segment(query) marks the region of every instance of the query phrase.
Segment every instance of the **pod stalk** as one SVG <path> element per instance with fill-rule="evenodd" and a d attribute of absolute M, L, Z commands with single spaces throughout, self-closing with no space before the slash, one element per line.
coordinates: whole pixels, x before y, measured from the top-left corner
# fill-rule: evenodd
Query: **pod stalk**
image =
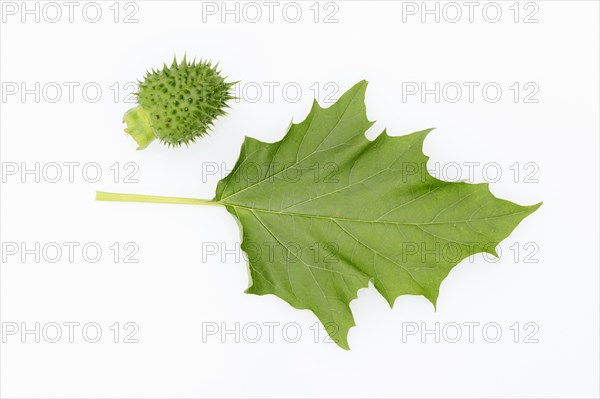
<path fill-rule="evenodd" d="M 123 117 L 123 121 L 128 126 L 123 130 L 135 140 L 138 145 L 137 150 L 143 150 L 152 142 L 158 138 L 152 127 L 150 121 L 150 115 L 140 106 L 131 109 L 126 112 Z"/>

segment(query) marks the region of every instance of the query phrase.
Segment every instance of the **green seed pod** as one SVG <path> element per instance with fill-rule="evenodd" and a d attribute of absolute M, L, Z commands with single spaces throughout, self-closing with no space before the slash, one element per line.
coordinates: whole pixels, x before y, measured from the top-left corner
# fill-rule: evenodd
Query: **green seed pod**
<path fill-rule="evenodd" d="M 165 64 L 163 70 L 148 72 L 143 82 L 139 82 L 137 96 L 139 105 L 124 113 L 123 122 L 127 124 L 125 132 L 132 136 L 138 144 L 138 150 L 146 148 L 153 140 L 157 139 L 169 146 L 187 145 L 208 132 L 216 118 L 226 114 L 227 101 L 234 98 L 229 91 L 235 83 L 227 83 L 215 66 L 209 61 L 187 63 L 185 55 L 179 65 L 175 59 L 170 68 Z"/>

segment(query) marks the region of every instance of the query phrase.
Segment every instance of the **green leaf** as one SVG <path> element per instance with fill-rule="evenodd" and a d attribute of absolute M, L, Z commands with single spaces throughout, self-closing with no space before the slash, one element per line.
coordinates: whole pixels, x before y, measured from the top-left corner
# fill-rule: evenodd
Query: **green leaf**
<path fill-rule="evenodd" d="M 267 144 L 247 136 L 242 146 L 240 157 L 231 173 L 218 183 L 215 201 L 224 205 L 241 225 L 243 239 L 241 247 L 248 254 L 251 284 L 246 292 L 259 295 L 274 294 L 298 309 L 309 309 L 316 315 L 339 346 L 348 349 L 347 332 L 355 324 L 349 304 L 371 280 L 391 306 L 399 295 L 423 295 L 435 305 L 442 281 L 461 260 L 475 253 L 484 252 L 496 255 L 495 248 L 522 220 L 542 205 L 522 206 L 494 197 L 486 184 L 450 183 L 439 180 L 428 174 L 426 167 L 428 157 L 422 153 L 423 142 L 430 129 L 398 137 L 389 136 L 385 131 L 371 142 L 364 134 L 373 123 L 367 120 L 364 99 L 367 82 L 361 81 L 349 90 L 331 107 L 323 109 L 315 101 L 307 118 L 299 124 L 292 124 L 282 141 Z"/>
<path fill-rule="evenodd" d="M 97 192 L 97 200 L 204 205 L 223 205 L 239 222 L 242 232 L 242 249 L 248 254 L 251 283 L 246 292 L 259 295 L 274 294 L 298 309 L 309 309 L 318 317 L 333 340 L 342 348 L 349 349 L 347 335 L 354 322 L 349 304 L 370 281 L 392 307 L 399 295 L 423 295 L 435 306 L 442 281 L 460 261 L 476 253 L 485 252 L 496 255 L 495 248 L 521 221 L 542 205 L 522 206 L 494 197 L 486 184 L 451 183 L 436 179 L 427 172 L 427 158 L 422 151 L 423 141 L 431 129 L 397 137 L 389 136 L 385 131 L 371 142 L 364 135 L 373 122 L 367 120 L 364 99 L 367 82 L 361 81 L 349 90 L 331 107 L 323 109 L 315 102 L 307 118 L 299 124 L 292 124 L 282 141 L 266 143 L 247 137 L 242 146 L 240 157 L 231 173 L 219 182 L 214 200 Z"/>

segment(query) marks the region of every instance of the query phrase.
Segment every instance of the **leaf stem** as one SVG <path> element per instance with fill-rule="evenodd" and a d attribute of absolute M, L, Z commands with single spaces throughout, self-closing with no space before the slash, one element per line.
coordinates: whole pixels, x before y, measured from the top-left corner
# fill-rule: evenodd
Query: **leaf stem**
<path fill-rule="evenodd" d="M 101 201 L 133 202 L 150 203 L 173 204 L 201 205 L 218 206 L 223 204 L 216 201 L 204 199 L 188 198 L 174 197 L 133 194 L 111 193 L 99 191 L 96 191 L 96 200 Z"/>

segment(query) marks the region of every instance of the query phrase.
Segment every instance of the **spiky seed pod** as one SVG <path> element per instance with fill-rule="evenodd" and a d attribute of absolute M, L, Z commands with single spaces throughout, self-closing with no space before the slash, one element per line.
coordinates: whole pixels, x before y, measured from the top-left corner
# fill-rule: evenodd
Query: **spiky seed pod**
<path fill-rule="evenodd" d="M 143 82 L 139 82 L 137 96 L 139 105 L 125 113 L 122 121 L 127 124 L 125 132 L 132 136 L 138 144 L 138 150 L 146 148 L 153 140 L 157 139 L 169 146 L 187 145 L 208 132 L 216 118 L 226 114 L 227 101 L 234 98 L 229 91 L 235 83 L 227 83 L 215 66 L 209 61 L 187 62 L 184 55 L 182 62 L 178 64 L 175 58 L 170 68 L 165 64 L 163 70 L 148 72 Z"/>

